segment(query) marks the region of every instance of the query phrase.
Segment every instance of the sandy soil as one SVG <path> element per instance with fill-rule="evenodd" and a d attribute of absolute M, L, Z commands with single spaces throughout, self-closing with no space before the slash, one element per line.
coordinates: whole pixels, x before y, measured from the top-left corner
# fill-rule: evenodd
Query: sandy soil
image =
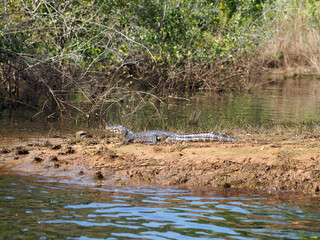
<path fill-rule="evenodd" d="M 287 190 L 320 195 L 320 143 L 318 135 L 308 138 L 291 136 L 287 137 L 282 135 L 274 136 L 266 140 L 260 134 L 239 136 L 238 142 L 230 143 L 213 142 L 209 143 L 190 143 L 160 144 L 152 146 L 140 144 L 131 144 L 119 147 L 120 139 L 113 137 L 95 137 L 88 134 L 78 134 L 77 137 L 66 139 L 58 138 L 16 139 L 9 142 L 5 141 L 0 142 L 0 168 L 5 171 L 11 171 L 38 174 L 48 176 L 57 176 L 87 183 L 97 182 L 101 184 L 129 185 L 146 184 L 154 184 L 168 186 L 195 187 L 250 188 L 273 190 Z"/>

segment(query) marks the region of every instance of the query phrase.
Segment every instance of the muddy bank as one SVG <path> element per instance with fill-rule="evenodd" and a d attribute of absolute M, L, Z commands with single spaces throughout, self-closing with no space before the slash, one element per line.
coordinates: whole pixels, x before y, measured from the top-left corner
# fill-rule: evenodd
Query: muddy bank
<path fill-rule="evenodd" d="M 120 140 L 112 137 L 96 137 L 89 135 L 80 135 L 76 137 L 67 139 L 58 138 L 16 139 L 11 142 L 2 142 L 0 154 L 0 169 L 10 171 L 40 174 L 48 176 L 58 176 L 86 183 L 112 184 L 119 185 L 154 184 L 168 186 L 196 187 L 251 188 L 273 190 L 290 190 L 320 195 L 320 142 L 318 136 L 298 138 L 294 136 L 287 137 L 283 136 L 271 137 L 268 141 L 258 135 L 244 135 L 238 137 L 239 141 L 232 143 L 222 143 L 218 142 L 206 143 L 190 143 L 162 144 L 151 146 L 140 144 L 131 144 L 119 147 Z"/>

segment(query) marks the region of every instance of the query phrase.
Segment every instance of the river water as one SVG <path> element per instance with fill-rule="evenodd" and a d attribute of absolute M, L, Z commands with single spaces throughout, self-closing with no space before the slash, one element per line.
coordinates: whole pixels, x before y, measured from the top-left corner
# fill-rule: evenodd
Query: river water
<path fill-rule="evenodd" d="M 164 188 L 155 186 L 143 186 L 139 188 L 121 187 L 104 188 L 97 186 L 82 186 L 70 183 L 57 183 L 54 179 L 38 178 L 28 176 L 0 174 L 0 239 L 153 239 L 157 240 L 168 239 L 272 239 L 320 239 L 320 203 L 318 198 L 310 196 L 306 197 L 284 193 L 266 194 L 268 193 L 239 190 L 193 189 Z"/>
<path fill-rule="evenodd" d="M 230 128 L 235 127 L 257 127 L 264 126 L 266 127 L 281 123 L 287 124 L 301 122 L 320 123 L 320 76 L 305 76 L 307 77 L 280 79 L 274 78 L 269 80 L 269 82 L 253 89 L 249 92 L 238 94 L 222 94 L 202 93 L 195 98 L 181 98 L 183 99 L 171 98 L 167 99 L 163 104 L 155 104 L 158 102 L 152 102 L 147 110 L 145 108 L 132 114 L 132 107 L 129 101 L 125 103 L 128 107 L 115 105 L 113 111 L 109 111 L 107 115 L 107 122 L 116 123 L 122 122 L 127 125 L 132 126 L 137 130 L 158 128 L 162 129 L 188 131 L 206 131 L 214 129 L 218 126 Z"/>
<path fill-rule="evenodd" d="M 93 185 L 85 186 L 51 178 L 32 176 L 9 174 L 0 170 L 0 239 L 142 239 L 257 239 L 320 239 L 320 196 L 304 196 L 278 192 L 271 193 L 228 189 L 190 189 L 166 188 L 154 186 L 128 187 L 111 186 L 107 188 Z M 269 83 L 258 88 L 254 92 L 241 94 L 215 95 L 206 94 L 194 100 L 186 99 L 172 99 L 163 104 L 152 104 L 151 108 L 143 109 L 133 113 L 125 107 L 110 109 L 105 122 L 126 123 L 138 129 L 151 129 L 208 130 L 216 126 L 249 125 L 264 126 L 278 122 L 305 121 L 320 122 L 320 80 L 313 77 L 304 79 L 286 79 Z M 12 137 L 45 136 L 52 135 L 57 131 L 71 133 L 82 127 L 74 122 L 70 128 L 62 127 L 63 123 L 58 124 L 47 121 L 38 121 L 32 117 L 17 112 L 12 115 L 4 113 L 0 117 L 0 142 L 9 144 Z M 93 125 L 88 121 L 85 126 Z"/>
<path fill-rule="evenodd" d="M 72 133 L 80 129 L 87 128 L 96 129 L 107 124 L 121 124 L 126 125 L 135 131 L 156 129 L 185 132 L 214 131 L 218 128 L 249 127 L 271 126 L 278 123 L 320 123 L 320 76 L 309 76 L 296 79 L 272 79 L 267 83 L 253 89 L 250 93 L 234 94 L 222 94 L 202 93 L 194 98 L 167 98 L 161 102 L 154 99 L 133 101 L 129 98 L 121 104 L 113 104 L 97 113 L 97 120 L 94 115 L 87 119 L 79 117 L 73 122 L 55 122 L 48 118 L 43 121 L 43 115 L 22 110 L 0 112 L 0 136 L 27 136 L 31 134 L 39 136 L 53 136 L 58 132 L 63 134 Z"/>

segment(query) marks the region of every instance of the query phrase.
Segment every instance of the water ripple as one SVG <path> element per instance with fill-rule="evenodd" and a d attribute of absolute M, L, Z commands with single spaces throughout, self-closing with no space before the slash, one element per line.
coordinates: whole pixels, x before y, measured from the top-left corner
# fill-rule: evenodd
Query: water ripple
<path fill-rule="evenodd" d="M 8 176 L 0 178 L 1 193 L 0 198 L 0 228 L 5 239 L 14 236 L 18 239 L 137 239 L 197 239 L 201 238 L 210 239 L 240 239 L 281 238 L 292 239 L 311 238 L 315 239 L 320 237 L 320 206 L 319 199 L 300 197 L 271 196 L 255 193 L 243 193 L 228 191 L 207 190 L 200 194 L 196 191 L 153 187 L 142 189 L 126 188 L 109 188 L 83 187 L 68 185 L 60 185 L 55 183 L 42 182 L 26 177 L 22 177 L 18 180 L 13 177 Z"/>

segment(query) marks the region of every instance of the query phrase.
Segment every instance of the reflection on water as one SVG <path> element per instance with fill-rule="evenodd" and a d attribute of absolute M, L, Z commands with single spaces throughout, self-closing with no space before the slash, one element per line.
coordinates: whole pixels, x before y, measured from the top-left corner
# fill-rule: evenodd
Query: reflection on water
<path fill-rule="evenodd" d="M 199 93 L 197 97 L 189 99 L 185 99 L 167 98 L 162 102 L 151 99 L 146 105 L 142 104 L 144 107 L 137 111 L 134 111 L 141 100 L 129 98 L 120 105 L 116 104 L 112 105 L 98 113 L 99 121 L 96 121 L 94 117 L 82 121 L 82 126 L 78 120 L 72 123 L 60 122 L 61 123 L 40 120 L 40 123 L 33 117 L 35 113 L 27 115 L 25 111 L 16 111 L 10 114 L 6 111 L 0 115 L 0 134 L 13 134 L 18 131 L 20 135 L 24 132 L 41 133 L 54 135 L 55 131 L 64 132 L 73 132 L 77 129 L 86 127 L 97 128 L 99 124 L 107 122 L 110 124 L 117 123 L 121 123 L 130 127 L 134 130 L 157 129 L 189 131 L 205 131 L 213 129 L 217 126 L 254 126 L 269 125 L 275 123 L 290 121 L 307 121 L 320 122 L 320 79 L 316 77 L 309 76 L 304 78 L 294 79 L 277 79 L 262 86 L 255 88 L 249 93 L 236 94 L 234 93 L 224 95 L 209 93 Z"/>
<path fill-rule="evenodd" d="M 220 238 L 235 239 L 281 238 L 290 239 L 299 239 L 303 238 L 312 239 L 320 238 L 320 205 L 319 198 L 306 198 L 283 194 L 266 196 L 261 193 L 207 189 L 187 190 L 151 187 L 138 189 L 117 187 L 110 188 L 88 187 L 73 185 L 66 185 L 46 182 L 44 178 L 36 180 L 26 176 L 2 175 L 0 177 L 0 236 L 6 239 L 166 239 L 197 239 L 201 238 L 212 239 Z"/>
<path fill-rule="evenodd" d="M 137 127 L 141 129 L 146 128 L 150 129 L 157 125 L 163 128 L 169 128 L 187 130 L 193 127 L 192 125 L 194 118 L 197 124 L 196 128 L 203 130 L 213 128 L 218 125 L 227 126 L 258 126 L 290 121 L 320 121 L 320 79 L 310 77 L 301 79 L 291 79 L 277 80 L 253 89 L 250 93 L 221 95 L 209 93 L 201 94 L 196 98 L 188 101 L 184 100 L 172 100 L 168 101 L 165 107 L 159 108 L 160 113 L 149 114 L 152 111 L 141 111 L 136 114 L 129 117 L 126 121 L 132 121 L 128 124 Z M 116 117 L 113 111 L 109 117 L 110 121 L 119 122 L 120 115 Z M 199 113 L 199 119 L 196 118 Z"/>

